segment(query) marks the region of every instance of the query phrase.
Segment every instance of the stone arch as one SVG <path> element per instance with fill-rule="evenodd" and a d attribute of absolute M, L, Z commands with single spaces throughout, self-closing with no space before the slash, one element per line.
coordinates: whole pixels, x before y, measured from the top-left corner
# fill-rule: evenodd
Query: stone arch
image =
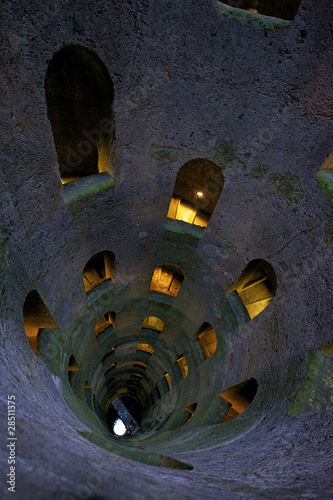
<path fill-rule="evenodd" d="M 114 150 L 115 128 L 113 112 L 114 88 L 106 66 L 95 52 L 79 45 L 69 45 L 55 53 L 48 65 L 44 84 L 47 106 L 47 113 L 51 124 L 61 177 L 63 184 L 83 177 L 105 171 L 114 176 L 115 156 Z"/>
<path fill-rule="evenodd" d="M 80 393 L 80 388 L 78 383 L 80 379 L 80 368 L 78 364 L 74 355 L 71 355 L 69 359 L 68 366 L 68 378 L 70 386 L 74 393 L 74 394 L 79 395 Z"/>
<path fill-rule="evenodd" d="M 285 20 L 293 20 L 295 17 L 302 0 L 278 0 L 280 1 L 272 0 L 222 0 L 220 3 L 233 7 L 272 17 L 274 17 Z"/>
<path fill-rule="evenodd" d="M 101 317 L 99 321 L 96 323 L 95 328 L 94 327 L 96 337 L 98 336 L 108 328 L 112 326 L 115 331 L 116 327 L 116 315 L 115 311 L 109 311 Z"/>
<path fill-rule="evenodd" d="M 214 163 L 208 160 L 198 158 L 189 161 L 182 166 L 178 171 L 167 216 L 169 218 L 179 220 L 206 228 L 222 191 L 224 183 L 224 179 L 221 168 Z"/>
<path fill-rule="evenodd" d="M 245 307 L 250 320 L 256 316 L 266 308 L 274 298 L 277 288 L 277 278 L 273 266 L 263 259 L 255 259 L 249 262 L 249 263 L 232 286 L 228 289 L 228 294 L 231 293 L 236 297 L 240 299 Z"/>
<path fill-rule="evenodd" d="M 217 339 L 215 331 L 213 327 L 208 323 L 204 322 L 194 337 L 198 340 L 206 360 L 216 351 L 217 347 Z"/>
<path fill-rule="evenodd" d="M 38 332 L 43 328 L 58 328 L 58 327 L 51 314 L 38 292 L 35 290 L 31 290 L 26 297 L 23 308 L 23 318 L 25 331 L 32 351 L 36 354 L 37 348 Z"/>
<path fill-rule="evenodd" d="M 142 326 L 143 329 L 147 329 L 156 331 L 160 333 L 163 329 L 165 324 L 164 323 L 160 318 L 152 316 L 149 316 L 144 319 Z"/>
<path fill-rule="evenodd" d="M 96 286 L 105 281 L 111 279 L 115 284 L 115 254 L 110 251 L 101 251 L 91 257 L 85 266 L 82 274 L 85 291 L 88 292 Z"/>
<path fill-rule="evenodd" d="M 174 266 L 168 265 L 163 265 L 165 266 L 160 266 L 154 270 L 152 278 L 150 287 L 150 291 L 162 293 L 173 297 L 177 296 L 182 284 L 184 277 L 182 271 L 178 268 Z"/>
<path fill-rule="evenodd" d="M 229 388 L 224 391 L 219 393 L 219 396 L 229 403 L 229 409 L 224 419 L 223 423 L 227 423 L 235 418 L 248 408 L 257 393 L 258 387 L 258 382 L 253 378 L 244 382 Z"/>

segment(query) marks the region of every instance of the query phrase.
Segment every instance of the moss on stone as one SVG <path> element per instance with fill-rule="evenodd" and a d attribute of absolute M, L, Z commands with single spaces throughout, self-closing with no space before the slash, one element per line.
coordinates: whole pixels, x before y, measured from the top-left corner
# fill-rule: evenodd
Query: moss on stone
<path fill-rule="evenodd" d="M 276 31 L 279 29 L 290 26 L 293 22 L 263 15 L 249 11 L 237 8 L 232 7 L 218 1 L 217 2 L 217 8 L 219 13 L 226 16 L 230 18 L 237 19 L 240 23 L 244 25 L 250 23 L 257 31 Z"/>
<path fill-rule="evenodd" d="M 318 171 L 316 175 L 317 180 L 320 184 L 322 190 L 328 197 L 331 203 L 333 204 L 333 169 L 329 168 L 331 169 L 326 169 Z"/>
<path fill-rule="evenodd" d="M 104 172 L 97 174 L 88 176 L 78 180 L 68 183 L 64 185 L 64 192 L 67 202 L 72 202 L 97 193 L 104 190 L 114 186 L 115 182 L 113 178 L 106 172 Z"/>
<path fill-rule="evenodd" d="M 47 176 L 40 174 L 36 174 L 33 179 L 34 183 L 34 187 L 37 189 L 38 189 L 43 185 L 48 182 L 49 182 L 49 180 Z"/>
<path fill-rule="evenodd" d="M 233 162 L 236 158 L 235 150 L 231 141 L 228 141 L 224 139 L 217 139 L 215 144 L 213 148 L 212 148 L 210 152 L 210 156 L 218 157 L 223 160 L 227 162 Z"/>
<path fill-rule="evenodd" d="M 59 329 L 41 329 L 38 334 L 37 349 L 36 355 L 45 363 L 52 373 L 57 376 L 61 377 L 62 373 L 61 369 L 64 356 L 63 351 L 63 343 L 62 334 Z"/>
<path fill-rule="evenodd" d="M 200 240 L 204 233 L 204 227 L 199 226 L 182 221 L 178 220 L 169 219 L 165 224 L 165 230 L 167 234 L 166 240 L 170 241 L 174 235 L 175 241 L 179 242 L 179 237 L 183 237 L 183 243 L 187 243 L 184 240 L 192 241 L 194 244 L 195 240 Z"/>
<path fill-rule="evenodd" d="M 257 163 L 251 170 L 250 172 L 250 176 L 258 180 L 262 180 L 265 176 L 268 170 L 268 166 L 261 164 Z"/>
<path fill-rule="evenodd" d="M 331 409 L 333 408 L 333 356 L 321 350 L 315 350 L 310 356 L 308 361 L 306 374 L 293 404 L 288 411 L 288 415 Z"/>
<path fill-rule="evenodd" d="M 329 248 L 333 250 L 333 219 L 329 219 L 325 224 L 324 228 L 325 232 L 326 239 L 326 243 Z"/>
<path fill-rule="evenodd" d="M 289 206 L 293 206 L 298 204 L 302 199 L 304 194 L 301 183 L 299 177 L 294 174 L 288 172 L 284 174 L 278 173 L 272 174 L 268 177 L 269 181 L 273 183 L 276 189 L 277 193 L 283 197 L 286 201 Z"/>
<path fill-rule="evenodd" d="M 176 160 L 178 157 L 181 151 L 182 150 L 170 147 L 168 147 L 155 145 L 153 144 L 150 149 L 149 154 L 149 156 L 153 159 L 157 160 L 161 165 L 165 164 L 170 163 Z"/>

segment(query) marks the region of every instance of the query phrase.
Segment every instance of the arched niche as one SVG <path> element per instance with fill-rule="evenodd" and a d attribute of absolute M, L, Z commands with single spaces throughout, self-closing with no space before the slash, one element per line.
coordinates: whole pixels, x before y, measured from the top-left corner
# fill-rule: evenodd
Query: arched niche
<path fill-rule="evenodd" d="M 163 381 L 164 379 L 167 390 L 168 392 L 171 388 L 171 378 L 168 372 L 165 372 L 163 376 Z"/>
<path fill-rule="evenodd" d="M 135 361 L 133 364 L 133 367 L 137 369 L 141 369 L 141 370 L 145 371 L 147 367 L 147 364 L 143 362 L 139 361 Z"/>
<path fill-rule="evenodd" d="M 36 354 L 37 350 L 37 342 L 39 330 L 42 328 L 58 328 L 58 327 L 47 307 L 37 291 L 35 290 L 30 291 L 26 297 L 23 308 L 23 318 L 25 331 L 32 351 Z"/>
<path fill-rule="evenodd" d="M 105 330 L 111 326 L 115 329 L 116 329 L 116 315 L 115 311 L 111 311 L 113 312 L 108 312 L 104 315 L 102 317 L 96 324 L 94 329 L 95 331 L 96 336 L 98 336 Z"/>
<path fill-rule="evenodd" d="M 176 362 L 179 368 L 182 378 L 183 379 L 187 377 L 188 373 L 188 366 L 186 358 L 183 355 L 179 357 Z"/>
<path fill-rule="evenodd" d="M 117 364 L 118 363 L 114 362 L 105 370 L 104 375 L 105 376 L 109 374 L 117 369 Z"/>
<path fill-rule="evenodd" d="M 107 351 L 107 352 L 103 357 L 101 362 L 103 363 L 107 361 L 108 359 L 112 357 L 116 357 L 116 350 L 114 347 Z"/>
<path fill-rule="evenodd" d="M 219 393 L 222 398 L 230 404 L 229 410 L 223 422 L 223 423 L 227 423 L 235 418 L 244 411 L 245 411 L 252 402 L 257 392 L 258 388 L 258 384 L 256 380 L 252 378 L 242 383 L 232 387 L 224 391 Z"/>
<path fill-rule="evenodd" d="M 273 268 L 269 263 L 262 259 L 254 259 L 248 264 L 234 284 L 229 288 L 228 293 L 232 292 L 236 294 L 241 300 L 246 309 L 250 319 L 252 319 L 265 309 L 273 299 L 276 293 L 277 287 L 277 279 L 276 274 Z"/>
<path fill-rule="evenodd" d="M 74 356 L 75 355 L 71 355 L 69 359 L 68 368 L 68 372 L 75 372 L 80 371 L 79 365 L 78 364 Z"/>
<path fill-rule="evenodd" d="M 153 274 L 150 287 L 150 291 L 162 293 L 173 297 L 177 296 L 181 286 L 184 279 L 184 276 L 181 270 L 174 266 L 164 265 L 156 268 Z"/>
<path fill-rule="evenodd" d="M 137 352 L 144 352 L 150 354 L 148 355 L 152 355 L 154 351 L 154 349 L 151 345 L 143 343 L 137 346 Z"/>
<path fill-rule="evenodd" d="M 153 330 L 158 332 L 162 332 L 163 329 L 165 324 L 164 323 L 161 319 L 157 318 L 158 317 L 149 316 L 144 319 L 142 326 L 143 329 L 148 329 Z"/>
<path fill-rule="evenodd" d="M 115 283 L 115 254 L 110 251 L 103 251 L 94 255 L 87 263 L 84 269 L 82 274 L 85 290 L 87 292 L 94 288 L 94 287 L 107 280 L 110 279 Z"/>
<path fill-rule="evenodd" d="M 206 360 L 216 351 L 217 347 L 217 339 L 215 331 L 213 327 L 209 323 L 205 322 L 203 324 L 195 336 L 199 342 Z"/>
<path fill-rule="evenodd" d="M 80 370 L 79 366 L 74 356 L 75 355 L 71 355 L 69 359 L 68 368 L 68 377 L 70 385 L 74 393 L 77 395 L 80 393 L 79 388 L 77 384 L 77 381 Z"/>
<path fill-rule="evenodd" d="M 177 174 L 176 180 L 167 216 L 169 218 L 179 220 L 199 226 L 206 227 L 213 212 L 223 188 L 224 183 L 224 179 L 221 168 L 209 160 L 200 159 L 194 159 L 189 161 L 180 168 Z"/>
<path fill-rule="evenodd" d="M 194 403 L 194 404 L 186 406 L 185 409 L 188 413 L 188 417 L 185 423 L 187 423 L 193 416 L 195 412 L 197 407 L 197 403 Z"/>
<path fill-rule="evenodd" d="M 230 6 L 260 14 L 281 19 L 288 20 L 293 20 L 295 17 L 302 0 L 233 0 L 222 0 L 220 3 Z"/>
<path fill-rule="evenodd" d="M 48 65 L 45 80 L 45 91 L 47 106 L 47 113 L 51 124 L 61 177 L 63 183 L 101 172 L 107 172 L 114 177 L 115 156 L 114 149 L 115 129 L 113 113 L 114 87 L 106 66 L 95 52 L 79 45 L 68 45 L 54 54 Z"/>
<path fill-rule="evenodd" d="M 150 345 L 145 343 L 142 343 L 137 346 L 135 361 L 141 361 L 146 364 L 148 364 L 150 359 L 154 352 L 154 348 Z"/>

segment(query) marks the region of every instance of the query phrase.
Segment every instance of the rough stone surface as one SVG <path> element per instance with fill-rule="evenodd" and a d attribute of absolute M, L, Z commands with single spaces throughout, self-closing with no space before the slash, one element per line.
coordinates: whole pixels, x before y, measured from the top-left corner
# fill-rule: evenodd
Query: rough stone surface
<path fill-rule="evenodd" d="M 303 0 L 293 21 L 276 20 L 205 0 L 69 1 L 44 2 L 11 0 L 1 4 L 0 199 L 0 334 L 1 398 L 0 496 L 11 498 L 6 479 L 8 460 L 7 396 L 16 395 L 16 499 L 180 499 L 333 498 L 332 469 L 332 360 L 319 348 L 333 342 L 332 287 L 332 202 L 330 174 L 315 176 L 332 150 L 333 14 L 331 0 Z M 116 162 L 114 180 L 106 173 L 62 186 L 44 87 L 46 72 L 54 53 L 72 43 L 94 51 L 108 70 L 114 88 L 115 152 Z M 124 444 L 111 440 L 103 423 L 103 406 L 90 410 L 84 395 L 85 380 L 97 391 L 100 403 L 107 400 L 102 357 L 118 342 L 117 369 L 132 361 L 138 343 L 153 342 L 155 351 L 147 369 L 147 389 L 161 380 L 167 365 L 174 380 L 178 378 L 177 357 L 185 354 L 189 371 L 149 412 L 156 426 L 142 438 Z M 212 161 L 223 170 L 224 187 L 206 230 L 166 218 L 178 168 L 196 157 Z M 246 324 L 240 324 L 225 294 L 251 260 L 264 259 L 274 267 L 278 284 L 275 298 L 265 310 Z M 258 381 L 258 394 L 246 411 L 228 424 L 213 423 L 205 406 L 217 393 L 253 378 Z M 36 357 L 30 348 L 24 328 L 23 307 L 28 292 L 37 289 L 59 328 L 43 332 L 43 353 Z M 116 259 L 115 284 L 108 280 L 86 294 L 81 273 L 92 255 L 105 250 L 114 252 Z M 159 297 L 149 292 L 153 270 L 162 264 L 180 268 L 185 277 L 177 297 Z M 199 363 L 191 342 L 204 321 L 213 325 L 217 336 L 217 351 L 208 359 Z M 117 311 L 117 333 L 96 340 L 94 326 L 109 311 Z M 142 321 L 148 316 L 157 316 L 166 324 L 160 337 L 142 334 Z M 197 403 L 202 420 L 179 424 L 185 407 Z M 73 354 L 80 369 L 71 387 L 68 376 L 68 360 Z"/>

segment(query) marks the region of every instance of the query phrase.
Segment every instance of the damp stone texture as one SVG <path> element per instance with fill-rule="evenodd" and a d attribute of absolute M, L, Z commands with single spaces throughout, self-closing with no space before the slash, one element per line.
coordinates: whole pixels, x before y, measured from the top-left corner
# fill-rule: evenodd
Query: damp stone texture
<path fill-rule="evenodd" d="M 57 0 L 53 2 L 7 0 L 1 3 L 0 72 L 0 346 L 1 390 L 0 497 L 28 500 L 268 499 L 333 498 L 333 311 L 332 307 L 333 221 L 333 12 L 331 0 L 273 1 L 164 0 L 86 1 Z"/>

